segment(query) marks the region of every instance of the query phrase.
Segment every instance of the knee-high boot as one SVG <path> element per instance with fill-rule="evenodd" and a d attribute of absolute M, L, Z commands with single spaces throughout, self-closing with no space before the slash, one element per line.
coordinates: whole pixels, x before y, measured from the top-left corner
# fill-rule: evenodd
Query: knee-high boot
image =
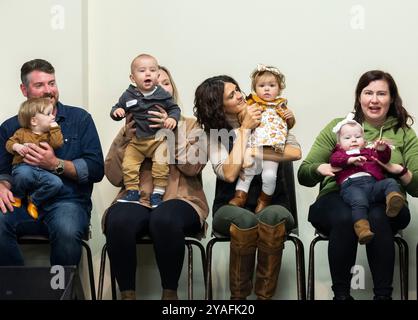
<path fill-rule="evenodd" d="M 229 269 L 230 283 L 231 299 L 236 300 L 236 299 L 245 300 L 252 290 L 252 280 L 254 272 L 255 262 L 255 255 L 257 244 L 258 230 L 258 226 L 248 229 L 240 229 L 235 224 L 231 224 L 230 229 L 230 235 L 231 239 L 230 248 L 230 264 Z"/>
<path fill-rule="evenodd" d="M 257 245 L 258 249 L 257 258 L 256 279 L 255 286 L 255 293 L 258 299 L 263 300 L 271 299 L 275 292 L 277 284 L 278 277 L 280 270 L 286 232 L 285 227 L 285 220 L 274 226 L 271 226 L 259 221 L 258 228 L 258 240 Z"/>

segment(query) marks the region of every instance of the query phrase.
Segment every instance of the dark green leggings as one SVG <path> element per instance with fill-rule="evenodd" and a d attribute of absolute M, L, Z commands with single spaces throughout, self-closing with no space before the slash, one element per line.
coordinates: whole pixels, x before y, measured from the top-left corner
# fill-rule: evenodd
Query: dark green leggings
<path fill-rule="evenodd" d="M 292 215 L 285 207 L 278 205 L 270 205 L 264 209 L 257 215 L 246 209 L 230 205 L 224 205 L 214 213 L 213 222 L 213 228 L 215 231 L 227 236 L 230 236 L 229 230 L 231 223 L 235 224 L 239 229 L 248 229 L 257 225 L 259 221 L 261 221 L 266 224 L 273 226 L 286 219 L 286 230 L 291 231 L 294 225 L 294 220 Z"/>

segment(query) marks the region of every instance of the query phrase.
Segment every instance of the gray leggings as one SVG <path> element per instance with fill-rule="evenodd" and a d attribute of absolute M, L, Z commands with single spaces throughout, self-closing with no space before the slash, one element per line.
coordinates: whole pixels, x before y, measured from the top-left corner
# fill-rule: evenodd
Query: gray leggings
<path fill-rule="evenodd" d="M 264 209 L 257 215 L 246 209 L 230 205 L 224 205 L 217 210 L 214 214 L 212 225 L 215 231 L 227 236 L 230 236 L 229 229 L 232 222 L 240 229 L 248 229 L 258 225 L 258 222 L 261 221 L 266 224 L 273 226 L 286 219 L 286 230 L 291 231 L 294 225 L 294 220 L 292 215 L 285 207 L 278 205 L 270 205 Z"/>

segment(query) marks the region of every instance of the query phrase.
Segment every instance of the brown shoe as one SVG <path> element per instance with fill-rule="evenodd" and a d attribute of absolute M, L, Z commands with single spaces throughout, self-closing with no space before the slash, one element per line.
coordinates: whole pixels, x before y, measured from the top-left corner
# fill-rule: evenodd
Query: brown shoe
<path fill-rule="evenodd" d="M 232 205 L 240 207 L 244 207 L 244 206 L 246 203 L 248 195 L 248 193 L 241 190 L 236 190 L 234 197 L 229 202 L 230 205 Z"/>
<path fill-rule="evenodd" d="M 365 219 L 360 219 L 354 223 L 354 228 L 355 232 L 358 237 L 358 240 L 361 245 L 366 244 L 371 241 L 374 236 L 374 234 L 370 229 L 369 221 Z"/>
<path fill-rule="evenodd" d="M 121 300 L 136 300 L 136 294 L 134 290 L 124 290 L 126 291 L 121 291 Z"/>
<path fill-rule="evenodd" d="M 257 205 L 254 212 L 257 214 L 270 204 L 272 199 L 272 196 L 266 194 L 262 191 L 257 201 Z"/>
<path fill-rule="evenodd" d="M 178 300 L 177 290 L 165 289 L 163 289 L 161 300 Z"/>
<path fill-rule="evenodd" d="M 38 217 L 38 210 L 36 206 L 33 202 L 29 201 L 31 202 L 28 203 L 27 210 L 30 216 L 32 216 L 32 218 L 36 220 Z"/>
<path fill-rule="evenodd" d="M 403 194 L 399 192 L 390 192 L 386 197 L 386 215 L 389 217 L 395 217 L 399 214 L 400 210 L 404 207 L 405 203 L 405 198 Z"/>

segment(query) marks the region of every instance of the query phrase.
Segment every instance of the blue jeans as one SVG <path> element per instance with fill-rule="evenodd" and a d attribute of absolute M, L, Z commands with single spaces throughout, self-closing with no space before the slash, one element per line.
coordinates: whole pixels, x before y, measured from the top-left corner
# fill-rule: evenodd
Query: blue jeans
<path fill-rule="evenodd" d="M 41 168 L 23 163 L 13 167 L 12 171 L 13 179 L 13 193 L 19 198 L 23 199 L 28 195 L 32 201 L 36 206 L 43 205 L 48 200 L 52 199 L 61 189 L 63 185 L 62 180 L 57 176 Z"/>
<path fill-rule="evenodd" d="M 0 266 L 24 265 L 24 261 L 19 247 L 15 238 L 24 235 L 32 235 L 39 234 L 49 236 L 51 246 L 50 265 L 78 265 L 81 257 L 81 244 L 82 238 L 87 230 L 89 222 L 89 215 L 86 209 L 81 205 L 75 202 L 54 202 L 43 207 L 43 213 L 38 220 L 33 220 L 28 214 L 25 207 L 15 208 L 13 212 L 8 212 L 5 214 L 0 214 Z"/>
<path fill-rule="evenodd" d="M 371 203 L 385 203 L 386 196 L 391 192 L 401 192 L 398 183 L 393 178 L 388 178 L 378 181 L 374 177 L 368 176 L 362 176 L 364 177 L 348 178 L 341 186 L 341 195 L 344 201 L 352 207 L 352 219 L 353 223 L 361 219 L 367 219 L 369 208 Z"/>

